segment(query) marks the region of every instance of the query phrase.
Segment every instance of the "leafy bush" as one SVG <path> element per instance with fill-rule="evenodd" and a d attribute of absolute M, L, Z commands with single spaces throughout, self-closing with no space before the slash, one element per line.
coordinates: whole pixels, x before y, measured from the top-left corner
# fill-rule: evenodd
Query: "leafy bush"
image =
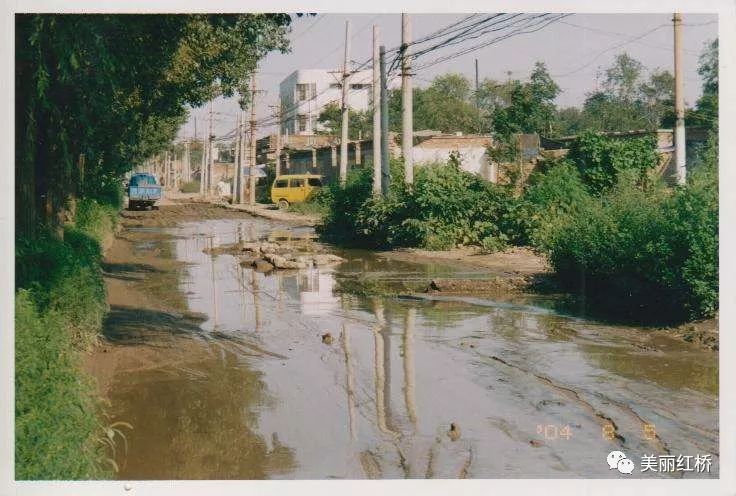
<path fill-rule="evenodd" d="M 74 224 L 78 230 L 90 236 L 99 243 L 102 244 L 107 236 L 112 233 L 115 227 L 117 212 L 120 207 L 115 207 L 109 204 L 104 204 L 92 199 L 81 199 L 78 204 Z"/>
<path fill-rule="evenodd" d="M 618 176 L 622 171 L 631 170 L 637 171 L 639 180 L 643 182 L 647 180 L 649 171 L 655 168 L 658 162 L 658 157 L 656 151 L 656 138 L 652 135 L 635 138 L 623 138 L 607 137 L 592 131 L 588 131 L 579 135 L 570 148 L 569 157 L 578 168 L 584 182 L 592 193 L 599 194 L 613 186 Z"/>
<path fill-rule="evenodd" d="M 638 178 L 635 171 L 623 174 L 614 188 L 600 197 L 587 202 L 585 208 L 572 210 L 549 227 L 543 248 L 547 253 L 553 266 L 562 279 L 569 284 L 584 283 L 587 294 L 606 307 L 628 312 L 632 316 L 675 321 L 713 316 L 718 306 L 718 209 L 716 174 L 712 168 L 706 168 L 691 176 L 689 184 L 672 193 L 661 187 L 651 188 L 645 191 L 636 184 Z"/>
<path fill-rule="evenodd" d="M 580 211 L 589 207 L 591 198 L 585 187 L 578 171 L 572 163 L 566 160 L 560 160 L 548 165 L 546 172 L 534 174 L 530 177 L 529 184 L 517 208 L 511 214 L 512 220 L 515 224 L 513 230 L 517 244 L 529 244 L 539 248 L 543 247 L 550 232 L 562 218 L 574 211 Z"/>
<path fill-rule="evenodd" d="M 504 222 L 514 200 L 508 191 L 461 170 L 454 160 L 446 165 L 439 164 L 423 166 L 417 169 L 413 186 L 406 186 L 401 179 L 401 163 L 393 163 L 393 176 L 390 194 L 386 197 L 372 197 L 371 192 L 372 174 L 370 170 L 358 170 L 350 177 L 344 190 L 337 187 L 331 189 L 330 214 L 326 217 L 325 228 L 327 232 L 366 246 L 378 247 L 401 246 L 416 246 L 435 250 L 452 248 L 458 245 L 479 245 L 485 239 L 485 246 L 499 248 L 506 245 L 508 237 L 504 230 Z"/>

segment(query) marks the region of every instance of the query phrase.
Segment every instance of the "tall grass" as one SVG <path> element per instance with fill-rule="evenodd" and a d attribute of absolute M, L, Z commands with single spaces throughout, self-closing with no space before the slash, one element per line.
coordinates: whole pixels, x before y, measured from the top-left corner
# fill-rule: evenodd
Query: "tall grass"
<path fill-rule="evenodd" d="M 82 200 L 78 206 L 75 221 L 65 227 L 63 240 L 48 233 L 31 240 L 16 239 L 15 366 L 16 407 L 16 479 L 88 479 L 109 476 L 109 467 L 105 465 L 105 449 L 100 442 L 105 433 L 98 421 L 99 404 L 90 381 L 79 368 L 79 352 L 90 348 L 98 339 L 106 309 L 106 300 L 100 265 L 101 259 L 101 244 L 114 230 L 116 208 L 93 200 Z"/>

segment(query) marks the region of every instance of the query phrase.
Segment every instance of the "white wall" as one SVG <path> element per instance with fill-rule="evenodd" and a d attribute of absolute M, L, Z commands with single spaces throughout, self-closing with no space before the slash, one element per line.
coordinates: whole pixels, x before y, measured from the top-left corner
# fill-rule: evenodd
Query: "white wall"
<path fill-rule="evenodd" d="M 282 133 L 307 135 L 314 134 L 317 130 L 315 126 L 317 118 L 324 107 L 331 102 L 341 102 L 341 88 L 337 86 L 330 86 L 340 84 L 341 73 L 318 69 L 296 70 L 280 83 L 280 98 L 283 111 Z M 369 85 L 361 89 L 350 88 L 348 95 L 348 105 L 355 110 L 362 111 L 370 109 L 372 92 L 370 87 L 372 80 L 372 70 L 358 71 L 349 78 L 349 85 L 360 84 Z M 297 84 L 309 84 L 314 82 L 316 97 L 302 101 L 297 102 Z M 297 115 L 307 115 L 306 131 L 298 131 Z"/>

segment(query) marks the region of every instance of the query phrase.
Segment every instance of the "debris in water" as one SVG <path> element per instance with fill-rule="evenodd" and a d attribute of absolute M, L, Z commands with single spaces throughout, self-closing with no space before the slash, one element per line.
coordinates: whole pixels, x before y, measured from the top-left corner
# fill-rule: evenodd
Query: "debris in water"
<path fill-rule="evenodd" d="M 450 429 L 448 433 L 448 435 L 452 441 L 456 441 L 460 438 L 461 434 L 459 426 L 455 423 L 454 422 L 450 424 Z"/>
<path fill-rule="evenodd" d="M 326 333 L 321 336 L 323 344 L 331 345 L 333 342 L 333 338 L 331 334 L 330 333 Z"/>

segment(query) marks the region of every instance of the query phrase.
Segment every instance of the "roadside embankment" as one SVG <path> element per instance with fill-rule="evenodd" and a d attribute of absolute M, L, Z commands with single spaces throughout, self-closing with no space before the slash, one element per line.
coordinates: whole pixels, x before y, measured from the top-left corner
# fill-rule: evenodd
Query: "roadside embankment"
<path fill-rule="evenodd" d="M 112 466 L 105 462 L 108 452 L 106 425 L 100 425 L 98 418 L 101 406 L 90 379 L 80 368 L 80 355 L 96 344 L 107 308 L 101 270 L 102 248 L 108 244 L 116 225 L 117 208 L 86 199 L 78 203 L 75 218 L 64 226 L 63 236 L 50 232 L 42 232 L 32 239 L 16 239 L 15 359 L 15 478 L 21 480 L 38 480 L 103 478 L 110 475 Z"/>

